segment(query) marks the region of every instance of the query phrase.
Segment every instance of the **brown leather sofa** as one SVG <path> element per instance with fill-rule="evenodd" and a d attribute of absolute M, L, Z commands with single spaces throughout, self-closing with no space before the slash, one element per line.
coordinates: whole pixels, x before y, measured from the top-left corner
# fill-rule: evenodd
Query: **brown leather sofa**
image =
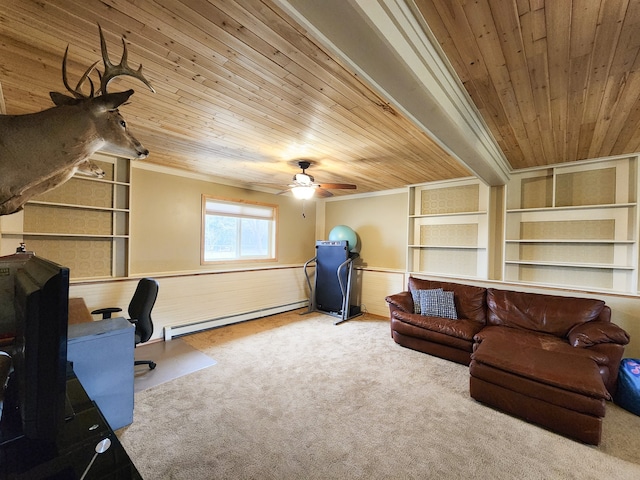
<path fill-rule="evenodd" d="M 427 280 L 410 277 L 408 283 L 408 291 L 386 297 L 390 310 L 391 331 L 393 339 L 399 344 L 409 348 L 467 365 L 469 365 L 474 342 L 473 337 L 486 326 L 486 288 L 460 284 Z M 439 317 L 431 317 L 414 313 L 414 303 L 411 291 L 438 289 L 454 292 L 454 301 L 458 316 L 458 320 L 451 320 Z"/>
<path fill-rule="evenodd" d="M 625 331 L 610 321 L 611 309 L 600 300 L 519 292 L 421 279 L 410 277 L 408 291 L 386 297 L 389 306 L 392 338 L 400 345 L 470 366 L 470 395 L 476 400 L 585 443 L 599 445 L 606 402 L 615 393 L 619 364 L 629 337 Z M 416 303 L 411 292 L 436 289 L 453 292 L 457 320 L 415 313 Z"/>

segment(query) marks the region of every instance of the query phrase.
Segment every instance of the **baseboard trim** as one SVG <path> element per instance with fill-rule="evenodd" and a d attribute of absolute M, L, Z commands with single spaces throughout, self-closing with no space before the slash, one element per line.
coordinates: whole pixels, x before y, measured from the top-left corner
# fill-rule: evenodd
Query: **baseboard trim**
<path fill-rule="evenodd" d="M 241 314 L 233 315 L 187 324 L 164 327 L 164 340 L 169 341 L 173 338 L 222 326 L 259 318 L 298 309 L 308 306 L 308 300 L 288 304 L 246 312 Z"/>

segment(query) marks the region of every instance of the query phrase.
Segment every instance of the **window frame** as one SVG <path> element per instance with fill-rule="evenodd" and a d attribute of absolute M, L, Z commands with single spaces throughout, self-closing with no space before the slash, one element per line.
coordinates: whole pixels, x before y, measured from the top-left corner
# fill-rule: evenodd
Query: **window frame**
<path fill-rule="evenodd" d="M 240 199 L 236 199 L 204 194 L 202 194 L 201 207 L 201 232 L 200 261 L 201 265 L 207 265 L 228 263 L 235 264 L 253 262 L 277 262 L 279 221 L 279 205 Z M 271 231 L 269 237 L 269 252 L 267 257 L 260 257 L 253 256 L 229 258 L 210 260 L 205 259 L 206 229 L 206 222 L 207 216 L 212 214 L 207 207 L 207 202 L 212 202 L 234 206 L 241 208 L 244 206 L 252 206 L 264 209 L 270 209 L 272 213 L 271 217 Z M 262 218 L 256 216 L 246 215 L 238 214 L 230 214 L 226 216 L 242 219 L 245 218 Z"/>

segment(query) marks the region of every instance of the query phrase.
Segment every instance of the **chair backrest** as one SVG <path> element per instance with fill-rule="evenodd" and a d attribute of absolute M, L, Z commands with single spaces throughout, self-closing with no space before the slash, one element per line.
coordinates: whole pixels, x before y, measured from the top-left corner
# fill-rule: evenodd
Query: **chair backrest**
<path fill-rule="evenodd" d="M 150 338 L 153 333 L 153 323 L 151 317 L 151 312 L 157 297 L 159 286 L 158 282 L 154 279 L 150 278 L 144 278 L 139 281 L 135 292 L 129 305 L 128 312 L 131 319 L 136 321 L 136 332 L 140 337 L 140 342 L 145 342 Z"/>

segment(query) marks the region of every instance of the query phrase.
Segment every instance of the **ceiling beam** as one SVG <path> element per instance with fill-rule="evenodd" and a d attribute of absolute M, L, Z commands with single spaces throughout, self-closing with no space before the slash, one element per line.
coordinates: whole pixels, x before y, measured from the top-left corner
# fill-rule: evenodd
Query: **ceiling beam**
<path fill-rule="evenodd" d="M 508 181 L 510 169 L 508 162 L 452 69 L 412 0 L 356 0 L 348 2 L 341 0 L 278 0 L 281 6 L 351 67 L 360 76 L 364 78 L 397 108 L 410 118 L 435 141 L 488 185 L 503 185 Z"/>

